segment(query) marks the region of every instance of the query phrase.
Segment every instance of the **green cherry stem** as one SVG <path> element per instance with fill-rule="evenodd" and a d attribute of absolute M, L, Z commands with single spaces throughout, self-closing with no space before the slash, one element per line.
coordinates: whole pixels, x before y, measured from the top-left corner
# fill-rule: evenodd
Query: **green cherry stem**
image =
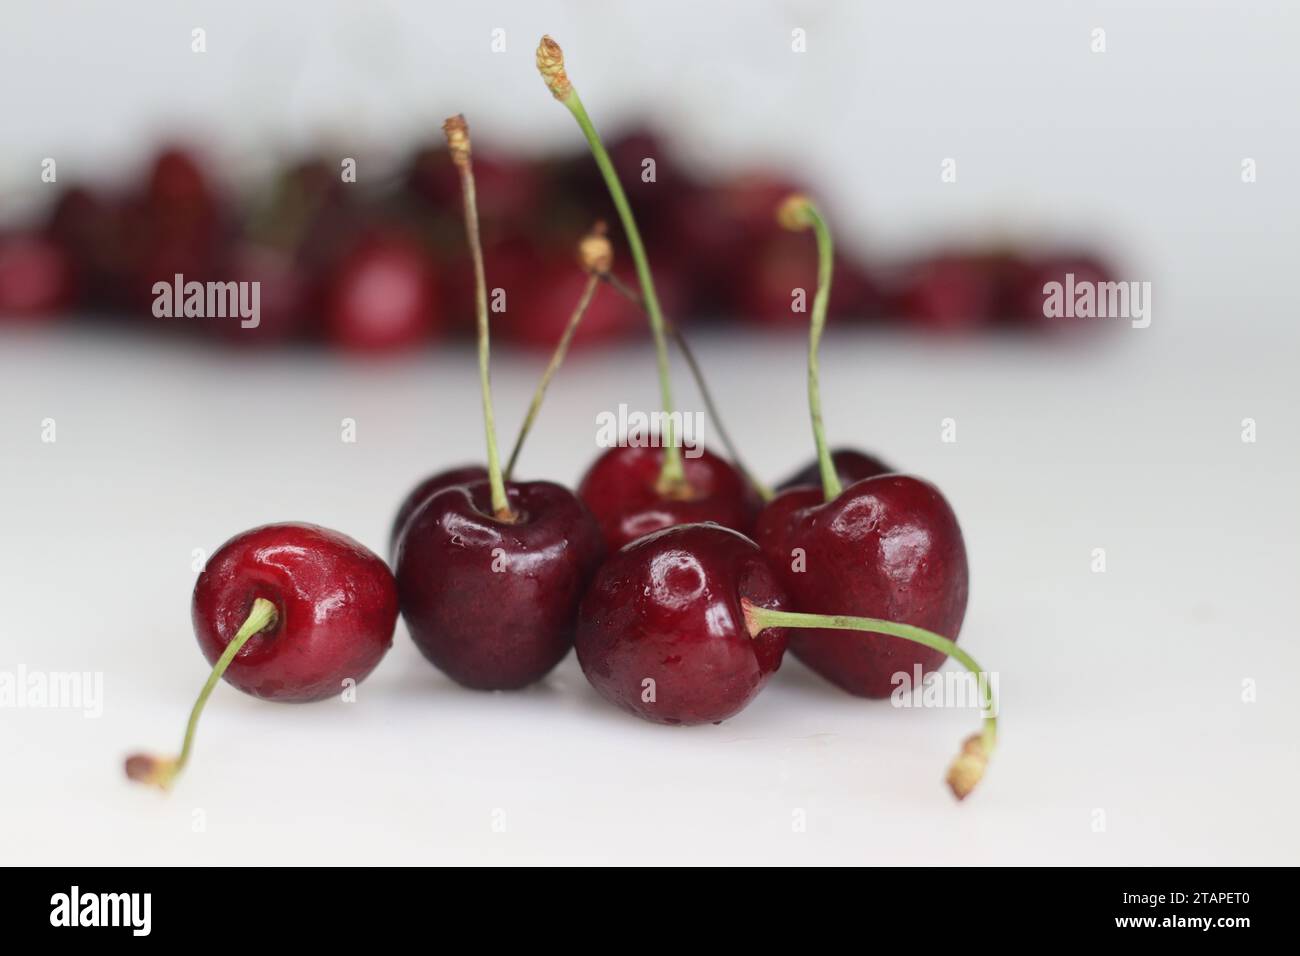
<path fill-rule="evenodd" d="M 128 757 L 125 764 L 126 775 L 132 780 L 153 785 L 165 790 L 169 789 L 177 776 L 182 772 L 190 757 L 199 719 L 212 692 L 234 658 L 252 636 L 274 625 L 279 617 L 274 603 L 264 598 L 256 598 L 244 622 L 218 658 L 191 711 L 179 756 L 174 758 L 161 758 L 145 754 L 138 754 Z"/>
<path fill-rule="evenodd" d="M 884 634 L 904 639 L 941 652 L 955 659 L 977 678 L 983 699 L 984 718 L 981 732 L 966 739 L 961 752 L 950 766 L 947 781 L 955 796 L 961 800 L 970 793 L 979 781 L 997 741 L 997 706 L 986 673 L 975 659 L 952 641 L 925 629 L 910 625 L 873 618 L 842 615 L 826 615 L 774 610 L 757 606 L 747 599 L 741 599 L 742 609 L 750 637 L 756 637 L 765 628 L 810 628 L 848 630 Z"/>
<path fill-rule="evenodd" d="M 600 284 L 599 276 L 592 274 L 589 279 L 562 335 L 538 384 L 505 468 L 505 477 L 508 481 L 513 474 L 518 457 L 539 411 L 551 380 L 562 365 L 573 337 Z"/>
<path fill-rule="evenodd" d="M 567 77 L 562 49 L 550 36 L 543 36 L 536 54 L 537 66 L 552 93 L 573 115 L 584 135 L 620 218 L 633 259 L 655 343 L 661 397 L 666 419 L 663 463 L 659 478 L 660 492 L 676 496 L 689 494 L 690 489 L 684 473 L 680 450 L 674 437 L 671 417 L 675 407 L 672 394 L 665 324 L 642 239 L 630 206 L 610 157 L 578 94 Z"/>
<path fill-rule="evenodd" d="M 814 437 L 825 499 L 830 502 L 840 494 L 842 487 L 826 442 L 821 405 L 819 374 L 819 348 L 825 324 L 832 281 L 834 252 L 832 238 L 827 224 L 817 208 L 805 195 L 793 195 L 784 201 L 778 210 L 777 218 L 783 227 L 792 231 L 803 231 L 811 227 L 815 235 L 818 253 L 818 284 L 814 299 L 810 327 L 808 358 L 808 397 Z"/>
<path fill-rule="evenodd" d="M 684 334 L 671 320 L 667 325 L 667 330 L 685 361 L 721 441 L 735 465 L 762 501 L 769 501 L 775 496 L 770 488 L 758 480 L 745 464 L 721 417 L 701 367 Z M 612 288 L 639 308 L 644 309 L 642 298 L 612 273 L 606 272 L 599 277 Z"/>
<path fill-rule="evenodd" d="M 485 272 L 480 237 L 468 126 L 462 114 L 447 119 L 443 126 L 453 162 L 458 170 L 462 191 L 467 241 L 471 251 L 475 277 L 478 360 L 487 451 L 488 474 L 493 512 L 499 520 L 510 521 L 514 516 L 509 506 L 499 457 L 490 384 L 490 341 Z"/>

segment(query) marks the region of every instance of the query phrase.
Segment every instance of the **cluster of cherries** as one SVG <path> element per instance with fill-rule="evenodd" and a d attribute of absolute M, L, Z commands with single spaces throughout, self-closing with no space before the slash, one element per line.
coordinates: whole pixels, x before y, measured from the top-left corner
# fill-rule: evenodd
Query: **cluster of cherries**
<path fill-rule="evenodd" d="M 193 710 L 179 757 L 132 756 L 125 767 L 131 778 L 168 788 L 189 757 L 199 713 L 220 677 L 254 696 L 277 701 L 317 701 L 368 675 L 390 647 L 399 610 L 423 656 L 460 685 L 480 690 L 513 690 L 541 680 L 575 647 L 582 671 L 601 696 L 639 717 L 666 724 L 716 723 L 737 714 L 765 687 L 789 649 L 818 673 L 853 695 L 888 698 L 896 674 L 935 669 L 950 655 L 976 674 L 980 666 L 955 643 L 968 601 L 968 560 L 956 515 L 936 487 L 858 451 L 827 448 L 818 389 L 818 347 L 828 311 L 834 260 L 830 233 L 818 209 L 799 193 L 781 202 L 776 219 L 790 232 L 814 231 L 819 258 L 809 346 L 809 397 L 818 458 L 771 492 L 739 466 L 712 452 L 686 459 L 668 434 L 660 447 L 613 447 L 597 457 L 574 492 L 559 484 L 510 478 L 527 427 L 599 284 L 612 282 L 610 241 L 597 229 L 579 247 L 588 282 L 571 314 L 506 467 L 498 455 L 490 387 L 487 291 L 468 127 L 459 115 L 444 124 L 450 160 L 458 173 L 474 282 L 487 463 L 444 470 L 417 485 L 398 508 L 390 544 L 393 566 L 342 534 L 305 524 L 273 524 L 235 536 L 213 555 L 194 587 L 193 620 L 201 649 L 214 668 Z M 588 141 L 623 225 L 642 292 L 629 294 L 653 329 L 665 410 L 671 410 L 667 330 L 637 225 L 615 170 L 567 74 L 559 45 L 543 37 L 537 64 L 554 96 L 572 112 Z M 986 692 L 984 727 L 965 742 L 947 777 L 955 796 L 965 798 L 981 777 L 996 740 L 995 706 Z"/>
<path fill-rule="evenodd" d="M 355 182 L 343 183 L 339 158 L 304 157 L 277 173 L 272 184 L 241 203 L 206 171 L 202 155 L 172 146 L 158 153 L 140 181 L 123 190 L 83 181 L 66 187 L 43 220 L 0 233 L 0 319 L 25 316 L 53 320 L 73 313 L 152 322 L 160 333 L 195 335 L 255 348 L 320 341 L 348 353 L 396 353 L 472 331 L 473 285 L 460 236 L 458 201 L 446 149 L 418 148 L 391 177 L 376 178 L 364 162 Z M 609 159 L 629 191 L 656 258 L 656 285 L 666 310 L 685 326 L 731 315 L 763 328 L 801 329 L 805 316 L 791 309 L 791 292 L 816 266 L 814 249 L 773 224 L 771 208 L 804 186 L 779 173 L 757 171 L 709 183 L 691 172 L 652 134 L 634 131 L 611 146 Z M 1050 326 L 1042 308 L 1042 285 L 1072 272 L 1078 280 L 1105 281 L 1109 269 L 1095 254 L 1072 246 L 1048 252 L 991 245 L 943 248 L 893 262 L 839 254 L 832 319 L 900 323 L 912 328 L 951 332 L 1001 327 L 1032 331 Z M 495 339 L 515 345 L 549 350 L 583 281 L 566 252 L 570 241 L 593 217 L 613 219 L 614 207 L 591 208 L 600 174 L 583 155 L 537 160 L 476 156 L 485 253 L 493 265 L 493 285 L 508 291 L 510 307 L 496 317 Z M 261 320 L 255 329 L 220 320 L 184 322 L 152 319 L 153 286 L 178 274 L 187 281 L 260 282 Z M 595 302 L 574 341 L 579 346 L 627 338 L 645 328 L 637 308 L 616 296 Z"/>

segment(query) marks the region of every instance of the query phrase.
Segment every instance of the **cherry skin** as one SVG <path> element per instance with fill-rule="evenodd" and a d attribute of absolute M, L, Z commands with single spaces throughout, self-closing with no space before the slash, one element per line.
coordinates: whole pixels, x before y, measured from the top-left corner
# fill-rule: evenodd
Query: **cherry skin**
<path fill-rule="evenodd" d="M 414 512 L 398 542 L 397 577 L 402 613 L 418 649 L 437 667 L 462 686 L 486 690 L 518 689 L 540 680 L 562 660 L 572 645 L 578 603 L 604 552 L 599 527 L 581 501 L 565 487 L 549 482 L 507 482 L 506 493 L 514 521 L 498 519 L 492 511 L 490 483 L 483 481 L 443 488 Z"/>
<path fill-rule="evenodd" d="M 833 501 L 825 502 L 820 487 L 793 488 L 780 494 L 766 505 L 757 522 L 756 538 L 791 597 L 796 611 L 873 617 L 922 627 L 954 640 L 958 637 L 968 597 L 968 564 L 963 538 L 955 514 L 936 487 L 912 476 L 893 474 L 865 479 L 848 486 Z M 790 649 L 807 666 L 854 695 L 884 699 L 894 691 L 893 675 L 901 671 L 910 676 L 918 663 L 925 672 L 941 665 L 944 654 L 895 637 L 820 629 L 800 630 L 790 636 Z"/>
<path fill-rule="evenodd" d="M 257 597 L 271 601 L 278 611 L 273 625 L 251 637 L 236 655 L 223 675 L 225 680 L 246 693 L 267 700 L 297 702 L 321 700 L 341 693 L 345 678 L 359 682 L 371 672 L 391 646 L 398 608 L 397 590 L 392 573 L 379 557 L 344 534 L 310 524 L 286 523 L 261 526 L 231 538 L 209 559 L 195 586 L 192 602 L 193 628 L 204 656 L 213 664 L 242 625 Z"/>
<path fill-rule="evenodd" d="M 624 710 L 651 721 L 666 724 L 717 723 L 738 713 L 759 693 L 780 666 L 788 636 L 783 628 L 769 628 L 750 638 L 739 602 L 746 598 L 758 606 L 779 610 L 790 609 L 786 594 L 755 543 L 735 531 L 712 524 L 688 524 L 665 529 L 637 540 L 608 559 L 598 572 L 581 604 L 576 642 L 578 660 L 589 682 L 602 696 Z"/>
<path fill-rule="evenodd" d="M 688 457 L 687 449 L 682 449 L 682 466 L 691 491 L 688 498 L 668 498 L 657 487 L 664 454 L 660 448 L 626 446 L 610 448 L 594 461 L 579 484 L 578 493 L 600 525 L 607 547 L 612 552 L 646 534 L 677 525 L 710 521 L 746 534 L 751 530 L 759 504 L 756 494 L 737 469 L 724 459 L 702 448 L 700 457 Z"/>
<path fill-rule="evenodd" d="M 439 472 L 424 479 L 413 488 L 403 500 L 396 514 L 390 531 L 389 546 L 389 555 L 395 557 L 400 536 L 415 511 L 436 493 L 446 488 L 481 481 L 487 478 L 487 469 L 480 465 L 463 465 Z"/>
<path fill-rule="evenodd" d="M 893 472 L 894 470 L 874 456 L 849 448 L 840 448 L 831 450 L 832 462 L 842 485 L 846 486 L 860 480 Z M 815 459 L 807 465 L 778 485 L 776 491 L 782 491 L 796 487 L 811 485 L 821 487 L 821 476 L 819 462 Z"/>

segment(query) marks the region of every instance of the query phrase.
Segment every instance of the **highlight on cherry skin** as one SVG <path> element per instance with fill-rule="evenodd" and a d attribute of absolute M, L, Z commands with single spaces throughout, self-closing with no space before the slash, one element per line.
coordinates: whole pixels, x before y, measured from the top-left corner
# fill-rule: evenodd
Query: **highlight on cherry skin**
<path fill-rule="evenodd" d="M 199 576 L 192 597 L 192 625 L 201 650 L 213 668 L 191 712 L 179 754 L 174 758 L 135 753 L 125 761 L 128 778 L 168 790 L 190 759 L 199 718 L 216 684 L 222 679 L 251 696 L 278 702 L 313 702 L 341 694 L 348 680 L 358 683 L 371 673 L 391 646 L 398 610 L 396 583 L 387 565 L 378 556 L 345 534 L 307 523 L 283 523 L 261 526 L 234 536 L 214 553 Z"/>

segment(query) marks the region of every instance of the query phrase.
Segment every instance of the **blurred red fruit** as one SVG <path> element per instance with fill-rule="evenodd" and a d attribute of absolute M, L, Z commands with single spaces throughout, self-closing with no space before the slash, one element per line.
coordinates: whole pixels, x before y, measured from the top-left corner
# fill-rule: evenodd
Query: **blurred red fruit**
<path fill-rule="evenodd" d="M 959 332 L 987 327 L 1002 319 L 1006 306 L 1005 276 L 994 260 L 984 255 L 964 253 L 943 253 L 907 267 L 898 293 L 896 309 L 909 325 L 937 332 Z"/>
<path fill-rule="evenodd" d="M 806 331 L 810 320 L 817 281 L 817 251 L 808 236 L 781 231 L 763 241 L 754 249 L 737 279 L 732 298 L 738 317 L 768 327 Z M 832 319 L 869 320 L 878 317 L 881 311 L 881 295 L 876 285 L 865 269 L 846 257 L 836 256 L 828 314 Z M 802 304 L 802 311 L 795 311 L 795 306 Z"/>
<path fill-rule="evenodd" d="M 347 253 L 337 265 L 325 304 L 325 330 L 329 340 L 347 350 L 360 353 L 390 353 L 414 347 L 431 337 L 439 326 L 440 314 L 437 298 L 437 281 L 432 261 L 425 249 L 405 236 L 390 233 L 367 236 Z"/>
<path fill-rule="evenodd" d="M 1093 284 L 1094 288 L 1104 283 L 1115 281 L 1113 271 L 1097 257 L 1085 252 L 1066 252 L 1035 258 L 1024 265 L 1011 298 L 1013 318 L 1032 328 L 1055 329 L 1096 324 L 1098 319 L 1059 316 L 1051 317 L 1044 314 L 1047 297 L 1044 287 L 1053 282 L 1060 283 L 1064 294 L 1069 276 L 1073 276 L 1073 287 L 1077 289 L 1084 284 Z"/>
<path fill-rule="evenodd" d="M 234 346 L 259 348 L 280 345 L 305 338 L 314 301 L 314 291 L 312 279 L 290 253 L 276 247 L 249 241 L 240 241 L 229 250 L 216 278 L 224 282 L 228 281 L 258 283 L 259 322 L 255 327 L 244 327 L 238 318 L 220 318 L 205 320 L 206 327 Z"/>
<path fill-rule="evenodd" d="M 0 317 L 34 318 L 50 316 L 73 303 L 73 268 L 67 253 L 53 240 L 44 236 L 20 234 L 0 237 Z"/>

